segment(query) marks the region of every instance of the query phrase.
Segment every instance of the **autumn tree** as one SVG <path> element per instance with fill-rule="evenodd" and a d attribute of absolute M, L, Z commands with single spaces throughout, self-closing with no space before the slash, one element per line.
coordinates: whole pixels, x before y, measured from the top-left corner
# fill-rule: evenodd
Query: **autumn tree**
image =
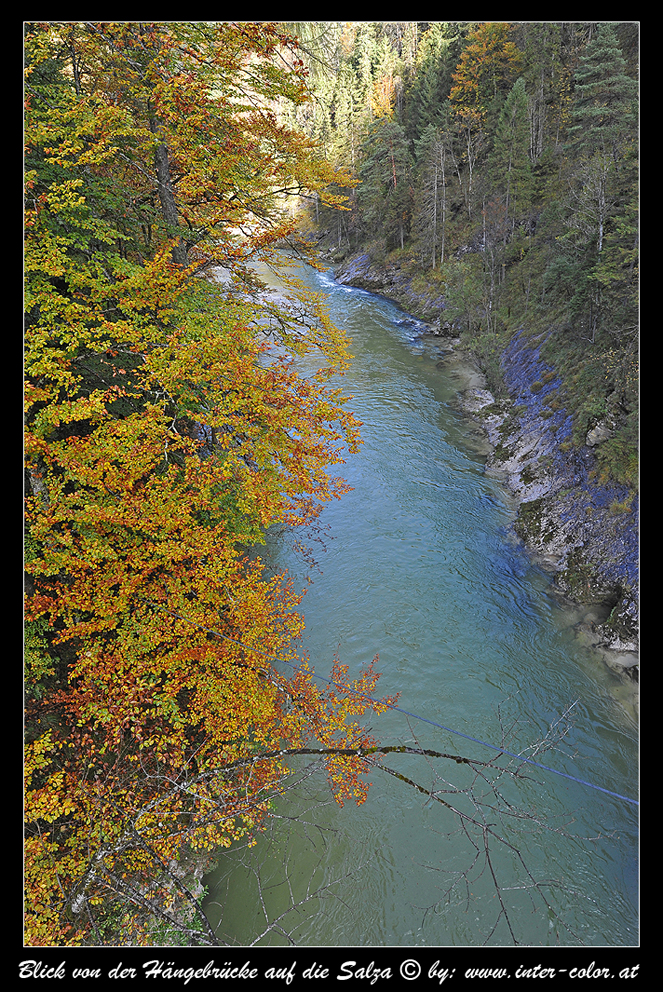
<path fill-rule="evenodd" d="M 302 628 L 298 594 L 283 576 L 268 578 L 246 552 L 274 521 L 294 525 L 314 519 L 322 503 L 343 494 L 346 484 L 328 471 L 359 444 L 358 425 L 330 378 L 347 367 L 346 342 L 317 297 L 292 283 L 288 305 L 261 295 L 256 263 L 276 264 L 278 245 L 298 243 L 295 221 L 283 202 L 315 193 L 335 206 L 343 205 L 327 188 L 336 176 L 309 140 L 277 118 L 276 103 L 306 101 L 305 73 L 292 38 L 271 24 L 50 23 L 29 24 L 26 36 L 25 350 L 27 643 L 26 662 L 26 943 L 37 945 L 111 942 L 121 930 L 129 943 L 151 943 L 159 920 L 169 919 L 174 887 L 184 899 L 186 887 L 175 869 L 186 852 L 208 852 L 258 831 L 286 771 L 280 753 L 314 741 L 332 747 L 367 742 L 360 713 L 380 705 L 356 697 L 376 685 L 372 669 L 356 684 L 338 667 L 335 688 L 323 694 L 294 646 Z M 339 801 L 364 798 L 361 757 L 329 755 L 327 772 Z M 194 898 L 188 943 L 209 931 Z M 301 376 L 296 359 L 306 352 L 319 356 L 313 375 Z"/>
<path fill-rule="evenodd" d="M 464 109 L 473 111 L 484 119 L 494 120 L 500 109 L 501 104 L 512 85 L 522 62 L 522 57 L 513 39 L 513 27 L 506 23 L 489 22 L 480 25 L 469 35 L 452 78 L 453 82 L 450 95 L 451 103 L 459 110 Z"/>
<path fill-rule="evenodd" d="M 493 127 L 506 95 L 513 84 L 521 63 L 521 56 L 511 37 L 512 27 L 505 23 L 487 23 L 481 25 L 469 35 L 455 72 L 452 77 L 453 83 L 449 97 L 463 146 L 463 163 L 466 175 L 465 185 L 465 200 L 469 218 L 472 214 L 473 196 L 476 170 L 479 159 L 486 149 L 487 132 Z"/>

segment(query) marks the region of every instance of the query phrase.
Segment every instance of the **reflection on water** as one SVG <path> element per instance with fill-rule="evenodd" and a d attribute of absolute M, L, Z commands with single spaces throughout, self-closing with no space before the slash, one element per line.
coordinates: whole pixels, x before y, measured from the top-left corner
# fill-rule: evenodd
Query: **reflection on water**
<path fill-rule="evenodd" d="M 224 851 L 211 878 L 207 910 L 223 943 L 374 946 L 507 944 L 630 945 L 637 944 L 637 806 L 532 766 L 521 766 L 518 778 L 495 769 L 520 765 L 477 742 L 488 742 L 624 796 L 637 798 L 637 724 L 624 684 L 576 634 L 578 619 L 549 594 L 550 579 L 508 535 L 514 509 L 497 481 L 484 474 L 484 443 L 453 407 L 462 369 L 453 361 L 441 361 L 442 347 L 389 301 L 335 284 L 329 273 L 305 272 L 311 286 L 328 293 L 332 318 L 349 333 L 354 361 L 342 383 L 363 426 L 364 446 L 342 466 L 353 491 L 327 506 L 308 538 L 317 566 L 312 571 L 295 551 L 301 536 L 280 530 L 270 535 L 264 557 L 277 572 L 286 567 L 302 588 L 313 578 L 302 604 L 306 622 L 304 645 L 318 674 L 327 677 L 336 654 L 354 675 L 379 652 L 380 695 L 400 692 L 399 709 L 375 720 L 373 731 L 385 745 L 412 745 L 492 763 L 491 768 L 405 754 L 391 755 L 371 771 L 372 788 L 363 807 L 339 809 L 330 799 L 323 773 L 303 758 L 294 762 L 291 789 L 277 802 L 268 829 L 255 846 Z"/>

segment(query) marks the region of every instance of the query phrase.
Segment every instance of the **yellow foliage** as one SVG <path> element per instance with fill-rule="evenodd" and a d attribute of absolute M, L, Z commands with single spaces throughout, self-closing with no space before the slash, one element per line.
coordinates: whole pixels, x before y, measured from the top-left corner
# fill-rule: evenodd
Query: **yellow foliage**
<path fill-rule="evenodd" d="M 375 674 L 322 694 L 304 660 L 291 679 L 277 673 L 272 660 L 299 663 L 294 645 L 303 625 L 298 596 L 285 576 L 268 577 L 242 550 L 261 539 L 263 528 L 279 520 L 293 525 L 314 519 L 322 503 L 342 495 L 347 486 L 327 471 L 360 445 L 359 425 L 330 379 L 348 368 L 347 342 L 316 295 L 291 279 L 292 306 L 259 302 L 253 260 L 268 257 L 294 224 L 279 215 L 277 191 L 325 190 L 335 175 L 309 141 L 276 120 L 275 98 L 306 99 L 302 69 L 286 70 L 275 57 L 279 46 L 294 44 L 270 24 L 56 24 L 33 26 L 27 36 L 26 371 L 26 455 L 32 483 L 25 512 L 31 545 L 26 618 L 47 626 L 56 690 L 28 701 L 26 759 L 26 940 L 37 945 L 83 943 L 95 938 L 89 918 L 117 920 L 117 902 L 143 890 L 160 892 L 157 866 L 177 858 L 184 848 L 206 854 L 256 835 L 288 773 L 278 752 L 312 742 L 359 747 L 366 739 L 356 718 L 377 705 L 355 695 L 373 691 Z M 329 779 L 339 801 L 365 798 L 362 760 L 329 756 Z M 150 942 L 144 921 L 123 912 L 123 925 L 135 943 Z M 300 376 L 293 356 L 314 352 L 323 360 L 314 376 Z M 204 277 L 218 263 L 228 270 L 241 296 Z M 169 206 L 163 188 L 165 167 L 177 179 Z M 65 64 L 56 81 L 48 74 Z"/>

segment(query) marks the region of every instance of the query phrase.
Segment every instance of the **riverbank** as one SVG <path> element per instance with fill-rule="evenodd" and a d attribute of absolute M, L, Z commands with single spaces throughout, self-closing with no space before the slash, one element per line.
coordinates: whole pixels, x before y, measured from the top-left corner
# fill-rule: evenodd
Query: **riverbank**
<path fill-rule="evenodd" d="M 588 643 L 601 650 L 607 664 L 627 680 L 638 681 L 639 664 L 638 497 L 629 487 L 597 481 L 595 449 L 604 440 L 600 430 L 591 431 L 582 447 L 571 444 L 571 418 L 559 400 L 561 382 L 554 368 L 541 359 L 542 339 L 529 339 L 522 333 L 514 335 L 502 355 L 500 365 L 507 396 L 497 400 L 479 379 L 459 391 L 458 406 L 482 427 L 490 445 L 485 470 L 500 477 L 518 505 L 513 531 L 542 565 L 554 573 L 553 590 L 569 602 L 584 607 L 577 633 Z M 429 326 L 429 333 L 443 337 L 446 351 L 462 352 L 462 339 L 450 337 L 444 321 L 444 299 L 432 290 L 422 291 L 396 263 L 383 268 L 364 252 L 342 261 L 334 270 L 337 281 L 390 298 Z"/>

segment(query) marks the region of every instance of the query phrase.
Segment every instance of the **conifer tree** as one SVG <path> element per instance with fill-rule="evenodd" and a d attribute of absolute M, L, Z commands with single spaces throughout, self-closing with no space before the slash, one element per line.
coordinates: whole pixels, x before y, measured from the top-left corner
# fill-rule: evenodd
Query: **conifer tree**
<path fill-rule="evenodd" d="M 430 122 L 424 130 L 421 138 L 415 143 L 416 168 L 415 203 L 413 213 L 412 230 L 418 249 L 422 266 L 435 268 L 437 258 L 438 236 L 438 212 L 440 205 L 440 187 L 442 179 L 438 154 L 439 144 L 437 128 Z"/>
<path fill-rule="evenodd" d="M 596 152 L 611 156 L 618 167 L 620 149 L 634 134 L 637 120 L 635 102 L 637 95 L 637 84 L 626 72 L 626 63 L 616 38 L 614 28 L 609 24 L 601 24 L 583 54 L 575 74 L 574 89 L 573 123 L 569 130 L 571 145 L 576 155 L 590 155 Z"/>
<path fill-rule="evenodd" d="M 569 138 L 573 159 L 567 203 L 566 232 L 559 245 L 571 254 L 578 273 L 572 308 L 585 337 L 593 344 L 601 328 L 621 335 L 628 328 L 627 337 L 632 337 L 636 323 L 635 282 L 633 278 L 638 240 L 635 203 L 637 198 L 636 109 L 637 82 L 626 74 L 626 66 L 612 24 L 601 24 L 581 56 L 575 75 L 574 99 Z"/>
<path fill-rule="evenodd" d="M 408 136 L 415 141 L 422 137 L 424 130 L 429 123 L 439 123 L 439 119 L 448 98 L 452 83 L 452 73 L 456 66 L 460 52 L 463 38 L 468 30 L 469 26 L 456 23 L 433 22 L 421 37 L 417 51 L 415 75 L 409 88 L 407 109 L 405 114 Z"/>
<path fill-rule="evenodd" d="M 376 121 L 370 130 L 362 149 L 363 158 L 359 170 L 361 181 L 358 191 L 358 197 L 367 224 L 373 233 L 381 233 L 386 239 L 388 245 L 404 247 L 406 234 L 409 230 L 412 207 L 411 160 L 408 142 L 403 127 L 389 118 Z"/>
<path fill-rule="evenodd" d="M 512 89 L 500 113 L 498 120 L 489 167 L 493 188 L 503 193 L 505 208 L 505 221 L 513 227 L 517 218 L 523 216 L 531 206 L 532 192 L 532 173 L 529 155 L 530 139 L 528 116 L 528 103 L 524 79 L 519 77 Z"/>
<path fill-rule="evenodd" d="M 440 115 L 440 127 L 428 123 L 420 140 L 415 144 L 416 180 L 412 227 L 415 240 L 418 245 L 422 266 L 434 268 L 444 264 L 446 255 L 446 242 L 449 207 L 448 187 L 451 176 L 452 157 L 450 151 L 452 136 L 449 125 L 449 108 L 445 104 Z"/>

